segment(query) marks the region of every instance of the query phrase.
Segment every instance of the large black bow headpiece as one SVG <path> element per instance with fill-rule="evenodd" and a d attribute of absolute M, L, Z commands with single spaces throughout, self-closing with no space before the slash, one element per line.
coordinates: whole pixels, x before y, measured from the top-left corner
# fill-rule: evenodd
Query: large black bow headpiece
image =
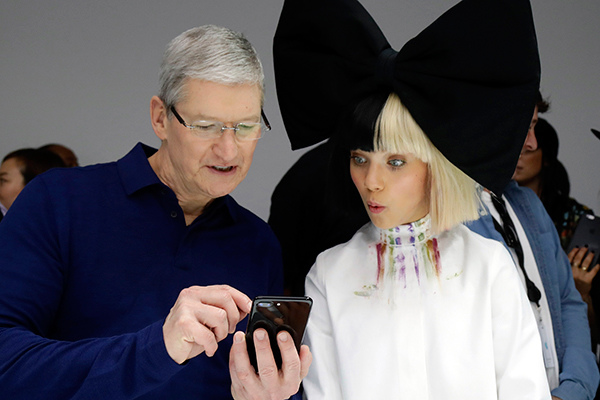
<path fill-rule="evenodd" d="M 342 116 L 359 101 L 372 93 L 387 90 L 395 92 L 433 143 L 451 162 L 485 187 L 499 195 L 512 176 L 531 121 L 540 80 L 540 65 L 531 7 L 528 0 L 463 0 L 449 10 L 397 52 L 393 50 L 372 18 L 357 0 L 285 0 L 274 41 L 274 58 L 277 93 L 284 122 L 293 149 L 309 146 L 328 138 Z"/>

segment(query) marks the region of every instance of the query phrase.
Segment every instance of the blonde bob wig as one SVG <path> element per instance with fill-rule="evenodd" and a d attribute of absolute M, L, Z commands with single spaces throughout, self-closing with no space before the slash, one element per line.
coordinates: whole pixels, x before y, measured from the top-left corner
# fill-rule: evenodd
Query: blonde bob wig
<path fill-rule="evenodd" d="M 477 219 L 485 212 L 480 199 L 481 186 L 454 165 L 437 149 L 418 125 L 400 99 L 395 93 L 390 93 L 376 122 L 375 127 L 373 147 L 375 151 L 383 151 L 398 154 L 412 154 L 428 165 L 429 186 L 430 190 L 429 199 L 429 208 L 433 233 L 440 233 L 451 228 L 457 224 Z"/>

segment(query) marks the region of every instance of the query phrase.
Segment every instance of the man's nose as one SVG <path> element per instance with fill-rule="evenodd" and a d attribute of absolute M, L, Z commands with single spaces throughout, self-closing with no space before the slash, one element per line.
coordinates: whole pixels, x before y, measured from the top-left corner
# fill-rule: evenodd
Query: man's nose
<path fill-rule="evenodd" d="M 224 161 L 228 162 L 236 158 L 239 150 L 237 141 L 235 135 L 235 130 L 231 129 L 224 129 L 221 137 L 217 139 L 213 146 L 213 152 Z"/>

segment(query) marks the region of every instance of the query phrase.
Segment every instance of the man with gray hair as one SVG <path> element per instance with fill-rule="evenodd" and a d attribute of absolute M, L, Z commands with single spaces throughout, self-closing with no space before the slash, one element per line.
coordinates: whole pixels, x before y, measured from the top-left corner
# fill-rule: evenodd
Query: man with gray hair
<path fill-rule="evenodd" d="M 278 373 L 264 329 L 254 335 L 259 369 L 255 372 L 249 361 L 243 332 L 235 332 L 250 309 L 251 297 L 282 292 L 281 254 L 278 243 L 268 225 L 228 196 L 247 175 L 257 142 L 263 131 L 263 71 L 255 50 L 242 35 L 221 27 L 205 26 L 185 31 L 168 45 L 161 68 L 159 94 L 150 100 L 151 125 L 162 143 L 158 151 L 140 143 L 118 162 L 51 171 L 35 179 L 23 191 L 0 226 L 0 377 L 3 399 L 90 399 L 164 399 L 287 398 L 296 392 L 313 358 L 305 345 L 298 354 L 288 332 L 281 332 L 277 338 L 284 362 Z"/>

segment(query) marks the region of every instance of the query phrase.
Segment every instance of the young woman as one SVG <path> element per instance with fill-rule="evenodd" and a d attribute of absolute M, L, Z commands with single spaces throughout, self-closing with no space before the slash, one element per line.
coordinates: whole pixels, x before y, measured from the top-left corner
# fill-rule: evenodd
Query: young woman
<path fill-rule="evenodd" d="M 531 8 L 527 0 L 462 0 L 397 51 L 393 50 L 372 18 L 356 0 L 285 0 L 275 38 L 274 61 L 279 104 L 290 140 L 295 148 L 313 144 L 330 136 L 335 150 L 331 163 L 346 179 L 331 180 L 359 193 L 370 219 L 348 242 L 320 253 L 306 280 L 306 294 L 315 300 L 305 337 L 315 358 L 304 384 L 307 400 L 368 399 L 487 400 L 550 399 L 538 329 L 510 253 L 498 242 L 486 239 L 461 224 L 479 217 L 478 184 L 499 196 L 513 174 L 534 110 L 541 75 Z M 342 190 L 335 191 L 343 196 L 335 206 L 346 206 L 351 198 Z M 329 188 L 304 187 L 318 197 Z"/>
<path fill-rule="evenodd" d="M 501 244 L 473 233 L 460 223 L 478 217 L 477 184 L 447 160 L 427 138 L 394 93 L 386 99 L 376 95 L 361 103 L 345 131 L 338 150 L 346 155 L 346 165 L 371 219 L 350 241 L 322 253 L 307 277 L 306 292 L 315 301 L 307 332 L 307 341 L 314 355 L 313 365 L 303 385 L 308 399 L 545 399 L 550 397 L 542 357 L 539 333 L 510 255 Z"/>

